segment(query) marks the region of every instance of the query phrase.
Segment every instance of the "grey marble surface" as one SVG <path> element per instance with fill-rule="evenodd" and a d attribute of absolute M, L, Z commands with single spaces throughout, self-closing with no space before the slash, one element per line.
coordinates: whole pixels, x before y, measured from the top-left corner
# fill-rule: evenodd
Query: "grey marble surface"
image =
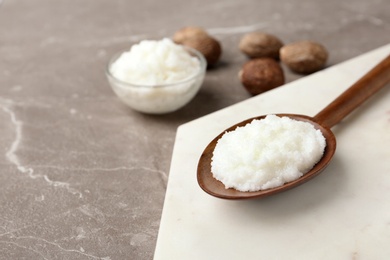
<path fill-rule="evenodd" d="M 145 0 L 141 1 L 65 0 L 6 0 L 0 7 L 0 151 L 0 259 L 152 259 L 157 237 L 176 129 L 179 125 L 251 97 L 238 81 L 237 73 L 246 59 L 238 50 L 238 42 L 244 33 L 259 30 L 275 34 L 285 42 L 310 39 L 323 43 L 330 52 L 328 67 L 386 44 L 390 41 L 390 3 L 386 0 L 310 1 L 265 1 L 247 0 L 213 1 Z M 202 26 L 222 43 L 223 55 L 220 64 L 208 72 L 201 90 L 192 102 L 177 112 L 159 116 L 140 114 L 124 106 L 111 91 L 104 74 L 104 68 L 111 55 L 143 39 L 159 39 L 170 36 L 178 29 L 187 25 Z M 285 69 L 287 83 L 301 77 Z"/>

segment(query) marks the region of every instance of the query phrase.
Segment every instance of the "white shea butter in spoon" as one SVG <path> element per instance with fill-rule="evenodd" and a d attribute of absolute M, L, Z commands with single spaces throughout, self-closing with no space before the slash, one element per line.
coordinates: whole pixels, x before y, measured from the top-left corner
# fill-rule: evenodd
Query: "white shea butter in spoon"
<path fill-rule="evenodd" d="M 320 160 L 323 155 L 326 144 L 325 139 L 320 130 L 315 129 L 313 125 L 309 123 L 292 119 L 287 117 L 279 117 L 275 115 L 269 115 L 263 119 L 254 120 L 250 123 L 242 127 L 238 127 L 234 131 L 226 132 L 219 140 L 214 150 L 211 165 L 211 170 L 214 178 L 222 182 L 226 188 L 233 188 L 240 191 L 257 191 L 277 187 L 297 179 L 307 172 Z"/>

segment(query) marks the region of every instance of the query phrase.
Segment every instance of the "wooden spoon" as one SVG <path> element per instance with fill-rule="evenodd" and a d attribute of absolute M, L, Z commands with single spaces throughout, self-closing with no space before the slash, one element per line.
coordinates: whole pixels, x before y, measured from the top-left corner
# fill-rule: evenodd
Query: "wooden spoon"
<path fill-rule="evenodd" d="M 246 125 L 255 119 L 261 119 L 266 117 L 266 115 L 248 119 L 230 127 L 224 131 L 211 141 L 202 154 L 198 162 L 197 175 L 198 183 L 203 190 L 211 195 L 219 198 L 235 200 L 236 199 L 244 199 L 264 197 L 278 193 L 292 188 L 302 184 L 316 176 L 329 164 L 336 150 L 336 139 L 330 128 L 340 122 L 341 120 L 375 93 L 385 86 L 390 80 L 390 55 L 389 55 L 348 89 L 315 116 L 311 117 L 303 115 L 291 114 L 277 114 L 277 116 L 286 116 L 296 120 L 304 121 L 313 124 L 313 126 L 321 131 L 326 140 L 326 147 L 322 158 L 311 170 L 298 179 L 284 184 L 278 187 L 252 192 L 242 192 L 232 188 L 226 189 L 223 183 L 215 179 L 211 171 L 211 163 L 214 149 L 218 141 L 226 131 L 232 131 L 238 127 Z"/>

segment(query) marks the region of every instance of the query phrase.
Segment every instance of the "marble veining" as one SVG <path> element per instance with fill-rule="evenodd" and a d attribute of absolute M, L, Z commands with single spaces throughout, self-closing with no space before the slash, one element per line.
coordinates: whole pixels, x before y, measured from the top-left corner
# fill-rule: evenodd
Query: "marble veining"
<path fill-rule="evenodd" d="M 47 182 L 50 185 L 57 187 L 61 187 L 67 189 L 71 194 L 76 194 L 82 199 L 82 193 L 71 187 L 69 183 L 58 181 L 54 181 L 50 179 L 47 175 L 34 173 L 34 169 L 30 167 L 24 165 L 20 160 L 17 154 L 18 149 L 21 144 L 23 136 L 23 122 L 17 119 L 15 112 L 11 109 L 15 104 L 10 100 L 0 100 L 1 109 L 8 114 L 11 122 L 14 127 L 15 133 L 15 138 L 7 152 L 5 154 L 9 162 L 15 166 L 19 172 L 25 174 L 31 178 L 34 179 L 40 178 Z"/>

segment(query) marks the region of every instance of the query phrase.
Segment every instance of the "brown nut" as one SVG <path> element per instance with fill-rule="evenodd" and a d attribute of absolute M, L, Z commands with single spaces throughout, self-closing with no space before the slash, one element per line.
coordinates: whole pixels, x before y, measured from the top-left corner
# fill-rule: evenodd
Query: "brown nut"
<path fill-rule="evenodd" d="M 183 40 L 182 44 L 189 47 L 193 48 L 197 50 L 203 54 L 206 60 L 208 65 L 215 65 L 218 61 L 221 55 L 222 51 L 221 44 L 214 38 L 210 36 L 198 36 L 196 37 L 188 38 Z"/>
<path fill-rule="evenodd" d="M 244 35 L 239 44 L 239 49 L 246 55 L 250 58 L 254 58 L 267 57 L 277 59 L 279 59 L 279 51 L 283 44 L 281 40 L 275 36 L 270 34 L 259 32 L 252 32 Z"/>
<path fill-rule="evenodd" d="M 182 44 L 184 40 L 195 37 L 208 36 L 207 32 L 202 28 L 201 27 L 191 26 L 187 26 L 189 27 L 185 27 L 177 31 L 173 36 L 173 41 L 178 44 Z"/>
<path fill-rule="evenodd" d="M 328 52 L 324 46 L 318 43 L 311 41 L 300 41 L 283 46 L 280 50 L 280 57 L 281 61 L 287 65 L 291 70 L 298 73 L 307 74 L 320 70 L 324 67 L 328 58 Z"/>
<path fill-rule="evenodd" d="M 282 69 L 278 62 L 273 59 L 269 58 L 256 58 L 258 59 L 253 59 L 245 63 L 239 73 L 239 77 L 241 82 L 248 92 L 253 95 L 257 95 L 259 94 L 277 87 L 283 85 L 285 81 L 284 74 Z"/>

